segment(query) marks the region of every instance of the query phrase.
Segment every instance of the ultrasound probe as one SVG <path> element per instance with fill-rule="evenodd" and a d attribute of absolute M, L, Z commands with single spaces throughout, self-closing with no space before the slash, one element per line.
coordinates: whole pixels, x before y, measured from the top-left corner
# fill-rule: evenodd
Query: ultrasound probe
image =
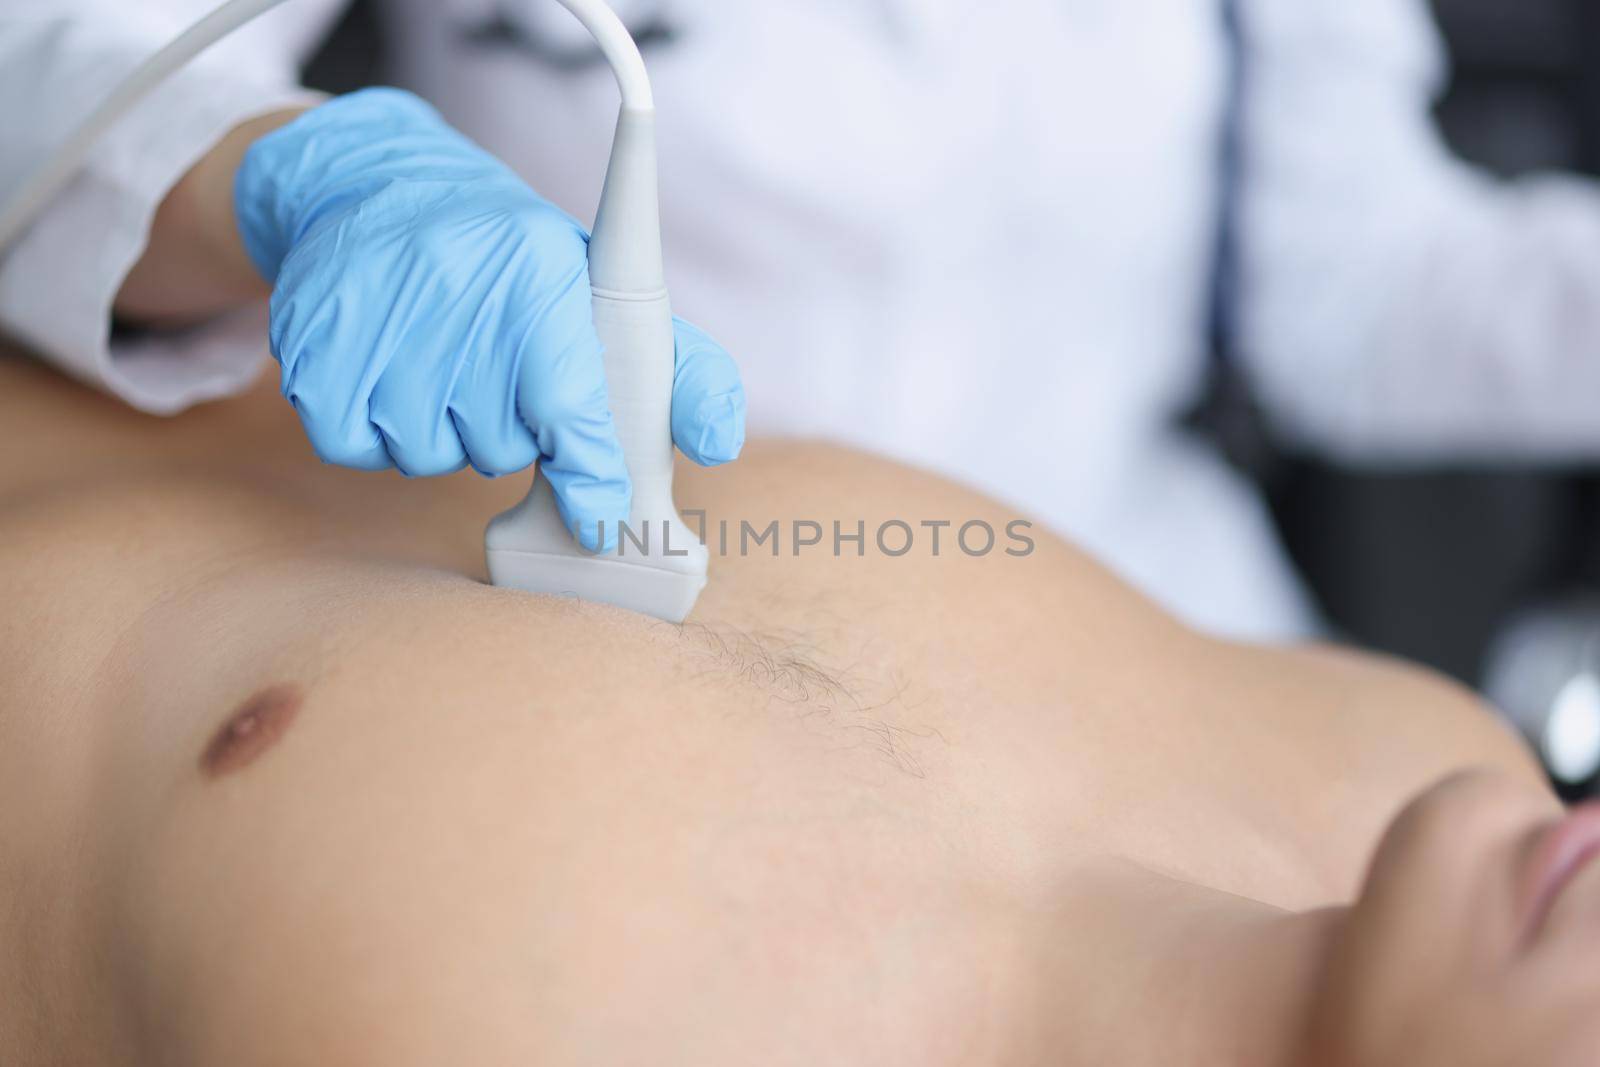
<path fill-rule="evenodd" d="M 562 523 L 549 482 L 539 474 L 524 502 L 490 522 L 486 535 L 487 566 L 493 584 L 610 604 L 679 623 L 692 609 L 706 581 L 709 553 L 679 518 L 672 496 L 671 397 L 675 366 L 674 332 L 661 249 L 653 93 L 639 48 L 622 22 L 603 0 L 559 0 L 592 34 L 616 75 L 622 98 L 612 155 L 589 249 L 595 325 L 605 350 L 604 365 L 614 423 L 633 485 L 632 515 L 618 534 L 616 553 L 590 554 Z M 135 70 L 24 182 L 19 192 L 0 207 L 0 252 L 4 251 L 82 167 L 99 139 L 156 87 L 213 44 L 285 0 L 230 0 L 196 23 Z"/>

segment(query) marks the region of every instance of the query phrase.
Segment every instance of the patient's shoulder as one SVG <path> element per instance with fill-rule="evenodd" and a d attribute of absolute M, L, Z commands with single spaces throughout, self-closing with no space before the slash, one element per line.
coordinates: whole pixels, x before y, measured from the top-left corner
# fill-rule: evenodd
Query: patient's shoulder
<path fill-rule="evenodd" d="M 1363 743 L 1361 757 L 1350 762 L 1351 779 L 1358 780 L 1362 770 L 1382 766 L 1408 766 L 1420 786 L 1468 768 L 1494 768 L 1542 787 L 1548 784 L 1529 749 L 1506 721 L 1469 688 L 1435 671 L 1391 657 L 1321 646 L 1311 646 L 1281 654 L 1286 669 L 1299 673 L 1305 691 L 1328 703 L 1338 727 L 1332 737 L 1381 739 L 1381 744 Z"/>
<path fill-rule="evenodd" d="M 826 512 L 853 505 L 855 511 L 876 510 L 888 501 L 901 508 L 925 504 L 961 505 L 964 510 L 996 511 L 996 507 L 978 492 L 931 471 L 844 446 L 816 440 L 769 438 L 749 442 L 739 463 L 710 472 L 682 462 L 676 475 L 682 496 L 692 498 L 738 499 L 744 507 L 761 507 L 787 514 L 816 513 L 820 519 Z"/>

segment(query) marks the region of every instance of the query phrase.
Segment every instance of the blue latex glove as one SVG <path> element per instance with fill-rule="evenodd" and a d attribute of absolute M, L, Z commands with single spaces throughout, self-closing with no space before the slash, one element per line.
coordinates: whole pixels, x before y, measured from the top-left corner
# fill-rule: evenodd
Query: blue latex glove
<path fill-rule="evenodd" d="M 611 542 L 630 511 L 631 487 L 609 412 L 601 346 L 593 325 L 586 234 L 573 219 L 534 193 L 515 173 L 448 126 L 430 106 L 406 92 L 378 88 L 335 99 L 254 143 L 238 171 L 234 204 L 244 244 L 261 273 L 274 284 L 269 343 L 282 371 L 282 391 L 296 409 L 317 454 L 327 462 L 368 470 L 396 467 L 409 476 L 443 475 L 469 465 L 487 476 L 510 474 L 540 461 L 569 527 L 587 531 L 590 549 L 600 528 Z M 732 461 L 743 447 L 745 402 L 737 368 L 728 354 L 705 334 L 680 320 L 671 425 L 677 447 L 702 466 Z"/>

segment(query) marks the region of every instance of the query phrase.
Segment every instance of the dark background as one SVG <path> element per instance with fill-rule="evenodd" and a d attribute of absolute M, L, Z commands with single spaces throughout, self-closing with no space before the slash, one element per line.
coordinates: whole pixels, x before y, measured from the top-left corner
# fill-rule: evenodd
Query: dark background
<path fill-rule="evenodd" d="M 1357 641 L 1438 666 L 1473 684 L 1481 683 L 1488 643 L 1510 615 L 1537 604 L 1571 600 L 1600 585 L 1600 479 L 1591 473 L 1459 469 L 1422 476 L 1388 476 L 1278 456 L 1266 474 L 1285 537 L 1333 621 Z M 1445 134 L 1460 154 L 1508 176 L 1555 168 L 1600 173 L 1600 5 L 1590 0 L 1435 0 L 1434 5 L 1454 56 L 1454 80 L 1438 114 Z"/>
<path fill-rule="evenodd" d="M 1335 467 L 1284 450 L 1251 418 L 1247 396 L 1202 420 L 1201 431 L 1225 440 L 1237 460 L 1266 488 L 1286 540 L 1334 625 L 1346 639 L 1429 663 L 1477 686 L 1483 682 L 1486 653 L 1509 617 L 1541 604 L 1566 602 L 1600 586 L 1600 475 L 1566 471 L 1459 469 L 1404 475 Z M 1434 0 L 1456 64 L 1453 85 L 1438 114 L 1447 136 L 1460 153 L 1507 176 L 1554 168 L 1600 173 L 1600 5 L 1591 0 Z M 382 79 L 380 32 L 369 3 L 358 1 L 307 75 L 312 84 L 338 92 Z"/>

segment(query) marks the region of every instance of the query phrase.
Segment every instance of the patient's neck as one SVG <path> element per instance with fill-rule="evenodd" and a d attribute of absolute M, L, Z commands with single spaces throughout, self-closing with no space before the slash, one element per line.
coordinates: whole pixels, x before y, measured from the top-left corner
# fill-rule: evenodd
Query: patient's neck
<path fill-rule="evenodd" d="M 1062 906 L 1035 976 L 1039 1024 L 1029 1042 L 1030 1062 L 1183 1063 L 1206 1067 L 1296 1067 L 1303 1062 L 1304 1041 L 1328 951 L 1343 924 L 1344 908 L 1294 914 L 1143 871 L 1125 869 L 1074 887 Z"/>

